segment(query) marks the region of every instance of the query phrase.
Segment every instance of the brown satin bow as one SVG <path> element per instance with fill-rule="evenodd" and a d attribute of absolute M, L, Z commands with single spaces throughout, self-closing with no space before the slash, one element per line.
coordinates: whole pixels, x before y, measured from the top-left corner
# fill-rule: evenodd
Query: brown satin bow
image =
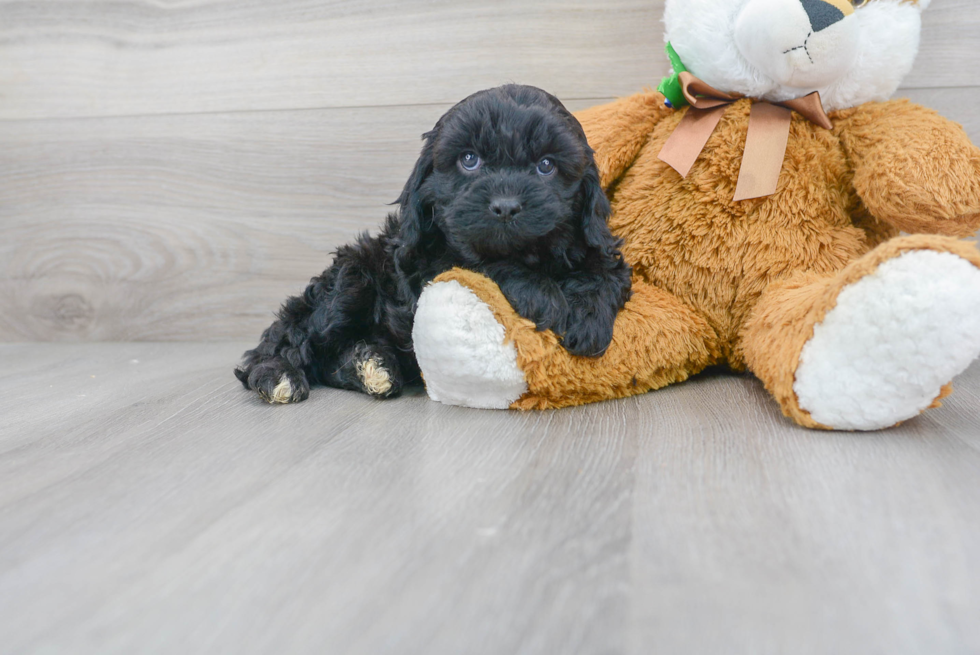
<path fill-rule="evenodd" d="M 779 103 L 755 102 L 751 108 L 747 135 L 734 200 L 738 201 L 768 196 L 775 193 L 788 141 L 793 110 L 824 129 L 832 129 L 833 125 L 822 106 L 818 91 L 804 97 Z M 728 106 L 744 96 L 721 92 L 686 71 L 679 75 L 685 97 L 691 106 L 660 152 L 658 158 L 671 166 L 683 177 L 687 176 Z"/>

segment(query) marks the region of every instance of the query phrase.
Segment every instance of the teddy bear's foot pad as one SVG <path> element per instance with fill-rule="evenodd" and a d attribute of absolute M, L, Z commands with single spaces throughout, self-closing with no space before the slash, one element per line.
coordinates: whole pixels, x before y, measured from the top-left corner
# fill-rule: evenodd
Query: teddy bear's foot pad
<path fill-rule="evenodd" d="M 802 349 L 794 387 L 799 405 L 821 424 L 839 430 L 874 430 L 889 427 L 914 417 L 931 406 L 941 394 L 942 387 L 967 368 L 980 352 L 980 271 L 969 262 L 953 254 L 918 249 L 883 263 L 876 271 L 841 291 L 835 306 L 814 329 L 814 335 Z"/>
<path fill-rule="evenodd" d="M 512 343 L 505 343 L 505 328 L 496 320 L 490 307 L 467 288 L 455 281 L 432 283 L 423 292 L 419 300 L 414 322 L 413 337 L 415 353 L 424 378 L 427 392 L 431 399 L 447 404 L 486 409 L 506 409 L 529 389 L 523 373 L 518 366 L 516 349 Z"/>

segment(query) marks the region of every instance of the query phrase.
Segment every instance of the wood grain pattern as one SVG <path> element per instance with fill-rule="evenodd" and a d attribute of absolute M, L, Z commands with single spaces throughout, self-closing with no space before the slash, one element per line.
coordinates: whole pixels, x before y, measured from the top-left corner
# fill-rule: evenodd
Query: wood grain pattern
<path fill-rule="evenodd" d="M 381 223 L 410 171 L 420 147 L 419 135 L 433 125 L 443 107 L 419 107 L 407 109 L 363 109 L 328 112 L 250 113 L 99 120 L 0 123 L 0 204 L 6 212 L 0 227 L 0 307 L 0 332 L 6 340 L 86 339 L 90 340 L 255 337 L 288 292 L 296 293 L 328 263 L 330 249 Z"/>
<path fill-rule="evenodd" d="M 195 0 L 161 4 L 136 1 L 59 3 L 56 12 L 48 4 L 0 0 L 0 118 L 33 118 L 452 103 L 481 88 L 514 81 L 542 86 L 565 98 L 600 98 L 623 94 L 659 79 L 665 68 L 660 23 L 662 0 L 609 0 L 590 2 L 498 0 L 490 4 L 476 0 L 264 1 Z"/>
<path fill-rule="evenodd" d="M 0 122 L 0 309 L 0 341 L 93 340 L 190 340 L 257 337 L 287 294 L 301 292 L 307 281 L 329 263 L 332 249 L 381 223 L 408 176 L 421 146 L 420 137 L 449 106 L 431 106 L 177 116 Z"/>
<path fill-rule="evenodd" d="M 0 622 L 3 652 L 133 653 L 526 653 L 961 653 L 980 647 L 980 564 L 980 433 L 976 429 L 980 365 L 968 370 L 945 407 L 887 432 L 863 435 L 804 431 L 789 424 L 753 378 L 709 375 L 641 397 L 555 412 L 521 414 L 449 408 L 415 394 L 385 403 L 347 392 L 317 389 L 304 405 L 270 408 L 242 390 L 229 371 L 245 344 L 0 344 Z"/>
<path fill-rule="evenodd" d="M 371 2 L 290 0 L 276 2 L 193 0 L 176 3 L 147 3 L 134 0 L 55 3 L 0 0 L 0 118 L 36 118 L 392 105 L 453 102 L 475 90 L 513 80 L 541 86 L 565 98 L 598 98 L 621 95 L 657 82 L 669 67 L 663 52 L 661 19 L 664 0 L 609 0 L 589 2 L 498 0 L 492 4 L 475 0 L 375 0 Z M 962 65 L 980 53 L 980 8 L 974 0 L 936 0 L 926 14 L 922 53 L 906 85 L 912 88 L 980 86 L 980 69 Z"/>
<path fill-rule="evenodd" d="M 362 230 L 375 230 L 397 196 L 419 151 L 421 136 L 449 105 L 403 107 L 0 122 L 0 265 L 0 341 L 256 339 L 286 295 L 297 292 L 330 261 L 330 252 Z M 980 88 L 906 93 L 964 124 L 975 140 L 980 143 Z M 574 111 L 597 101 L 581 100 L 567 103 Z"/>

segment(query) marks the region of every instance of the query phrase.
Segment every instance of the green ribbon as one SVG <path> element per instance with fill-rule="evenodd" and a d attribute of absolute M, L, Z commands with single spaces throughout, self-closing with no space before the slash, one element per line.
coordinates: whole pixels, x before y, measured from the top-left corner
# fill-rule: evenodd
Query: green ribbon
<path fill-rule="evenodd" d="M 672 68 L 672 75 L 663 78 L 657 88 L 658 91 L 666 97 L 668 106 L 675 108 L 680 108 L 684 106 L 688 103 L 684 95 L 682 85 L 679 79 L 680 73 L 687 71 L 679 56 L 669 41 L 666 46 L 666 52 L 670 60 Z"/>

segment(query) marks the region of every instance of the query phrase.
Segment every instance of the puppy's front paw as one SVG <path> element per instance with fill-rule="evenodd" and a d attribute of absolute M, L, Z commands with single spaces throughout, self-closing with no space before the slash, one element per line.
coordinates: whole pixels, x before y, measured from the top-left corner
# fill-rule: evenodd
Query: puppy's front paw
<path fill-rule="evenodd" d="M 235 372 L 237 377 L 251 389 L 257 392 L 262 399 L 271 404 L 287 404 L 299 402 L 308 399 L 310 387 L 304 373 L 294 368 L 284 361 L 279 359 L 270 359 L 250 367 L 239 367 Z"/>
<path fill-rule="evenodd" d="M 569 320 L 569 326 L 563 335 L 560 335 L 562 345 L 571 355 L 587 357 L 600 357 L 606 352 L 612 340 L 613 334 L 613 320 L 606 317 L 599 317 L 579 311 L 573 310 Z"/>
<path fill-rule="evenodd" d="M 517 296 L 512 299 L 512 305 L 515 311 L 523 317 L 533 322 L 539 333 L 549 329 L 559 335 L 568 328 L 568 304 L 560 293 L 539 293 L 533 292 L 523 296 Z"/>
<path fill-rule="evenodd" d="M 508 284 L 500 288 L 516 312 L 522 317 L 534 322 L 537 330 L 542 332 L 548 330 L 558 333 L 566 331 L 568 325 L 569 313 L 568 303 L 557 285 L 534 285 L 526 283 L 522 284 Z"/>

